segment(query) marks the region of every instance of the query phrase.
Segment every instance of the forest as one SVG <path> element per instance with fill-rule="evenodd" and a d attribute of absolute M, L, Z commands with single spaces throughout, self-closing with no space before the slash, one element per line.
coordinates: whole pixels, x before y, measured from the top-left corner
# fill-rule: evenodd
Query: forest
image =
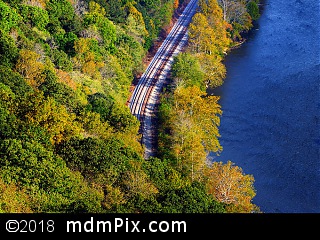
<path fill-rule="evenodd" d="M 224 213 L 245 213 L 260 212 L 259 207 L 253 204 L 252 200 L 256 194 L 253 176 L 246 174 L 232 162 L 222 163 L 207 160 L 209 151 L 218 154 L 224 149 L 219 142 L 219 117 L 222 113 L 217 96 L 207 96 L 205 91 L 208 86 L 215 87 L 221 85 L 226 74 L 223 59 L 226 53 L 241 41 L 259 15 L 259 4 L 257 0 L 199 0 L 199 7 L 189 27 L 189 42 L 185 51 L 177 56 L 172 69 L 171 84 L 163 91 L 159 108 L 159 144 L 157 157 L 143 158 L 144 149 L 140 142 L 139 122 L 131 113 L 126 104 L 133 81 L 147 68 L 145 59 L 162 32 L 172 24 L 173 17 L 188 0 L 0 0 L 0 213 Z"/>

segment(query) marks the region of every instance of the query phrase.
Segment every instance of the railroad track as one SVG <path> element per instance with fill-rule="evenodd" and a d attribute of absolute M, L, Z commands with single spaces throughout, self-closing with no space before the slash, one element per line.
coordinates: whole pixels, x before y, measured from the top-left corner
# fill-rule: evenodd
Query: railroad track
<path fill-rule="evenodd" d="M 174 56 L 179 52 L 181 48 L 187 41 L 187 34 L 188 26 L 196 9 L 198 0 L 191 0 L 188 4 L 179 18 L 172 28 L 168 35 L 159 48 L 143 74 L 140 78 L 133 92 L 129 101 L 129 107 L 131 112 L 140 122 L 142 137 L 143 139 L 146 134 L 144 130 L 146 126 L 145 127 L 146 110 L 149 103 L 150 105 L 150 99 L 156 99 L 159 94 L 160 87 L 165 79 L 165 77 L 169 70 Z M 157 91 L 155 91 L 156 86 L 158 86 Z"/>

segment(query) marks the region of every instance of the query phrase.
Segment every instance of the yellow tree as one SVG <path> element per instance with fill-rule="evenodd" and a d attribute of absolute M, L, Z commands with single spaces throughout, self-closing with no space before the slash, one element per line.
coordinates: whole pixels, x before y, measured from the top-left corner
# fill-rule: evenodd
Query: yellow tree
<path fill-rule="evenodd" d="M 208 178 L 207 186 L 209 194 L 212 194 L 217 201 L 222 202 L 228 204 L 227 208 L 228 212 L 241 212 L 245 213 L 258 212 L 259 208 L 251 202 L 253 198 L 256 194 L 256 192 L 253 185 L 254 179 L 252 175 L 248 175 L 243 172 L 242 168 L 235 166 L 230 160 L 226 163 L 218 162 L 213 162 L 211 166 L 207 170 L 205 174 Z"/>
<path fill-rule="evenodd" d="M 50 136 L 50 140 L 53 145 L 60 142 L 63 140 L 67 140 L 74 136 L 79 135 L 82 130 L 79 122 L 75 121 L 76 116 L 67 112 L 67 110 L 64 106 L 57 104 L 53 98 L 49 97 L 46 99 L 41 94 L 36 94 L 31 100 L 28 104 L 30 106 L 26 106 L 28 110 L 25 115 L 28 122 L 41 126 L 47 130 Z"/>
<path fill-rule="evenodd" d="M 102 7 L 97 3 L 93 1 L 90 1 L 88 5 L 89 9 L 89 12 L 87 14 L 94 19 L 94 20 L 99 21 L 99 19 L 102 19 L 106 14 L 105 8 Z"/>
<path fill-rule="evenodd" d="M 146 28 L 144 19 L 142 13 L 137 10 L 132 4 L 133 3 L 128 3 L 126 8 L 127 8 L 128 13 L 127 22 L 126 22 L 128 33 L 132 36 L 139 42 L 143 44 L 144 43 L 144 39 L 147 35 L 148 37 L 148 32 Z"/>
<path fill-rule="evenodd" d="M 201 13 L 196 13 L 193 17 L 188 29 L 189 29 L 189 45 L 191 49 L 191 51 L 196 53 L 205 52 L 205 47 L 203 43 L 205 41 L 204 38 L 210 35 L 211 29 L 209 25 L 205 16 Z M 209 33 L 206 32 L 208 31 Z"/>
<path fill-rule="evenodd" d="M 207 96 L 206 92 L 202 91 L 199 87 L 195 86 L 191 86 L 186 88 L 180 87 L 176 89 L 174 97 L 174 112 L 178 113 L 181 112 L 192 122 L 192 126 L 195 126 L 200 129 L 203 143 L 205 144 L 205 150 L 217 152 L 223 150 L 218 140 L 220 136 L 218 128 L 220 124 L 220 116 L 222 113 L 221 107 L 218 103 L 219 97 L 215 96 Z"/>
<path fill-rule="evenodd" d="M 88 38 L 80 38 L 74 42 L 74 47 L 76 54 L 76 56 L 72 58 L 75 67 L 80 69 L 82 73 L 85 73 L 92 77 L 96 78 L 100 78 L 101 76 L 99 70 L 104 66 L 104 62 L 96 57 L 93 51 L 90 50 L 90 44 L 96 39 Z"/>
<path fill-rule="evenodd" d="M 41 85 L 44 81 L 44 77 L 42 73 L 45 67 L 43 63 L 39 62 L 40 55 L 33 51 L 25 49 L 22 49 L 19 54 L 19 57 L 15 66 L 15 70 L 21 74 L 31 86 L 35 88 Z"/>
<path fill-rule="evenodd" d="M 141 165 L 132 162 L 133 169 L 131 169 L 123 173 L 123 181 L 121 182 L 122 188 L 111 182 L 106 184 L 106 182 L 110 181 L 110 176 L 102 176 L 100 175 L 98 180 L 103 187 L 105 195 L 105 197 L 102 204 L 105 208 L 109 210 L 113 207 L 116 207 L 126 203 L 128 199 L 138 195 L 143 198 L 147 199 L 154 195 L 158 193 L 158 189 L 155 186 L 150 180 L 146 173 L 141 169 Z"/>
<path fill-rule="evenodd" d="M 223 53 L 227 50 L 230 45 L 231 41 L 227 29 L 231 27 L 230 26 L 223 18 L 223 12 L 217 1 L 218 0 L 200 0 L 199 2 L 200 12 L 205 16 L 210 27 L 212 28 L 214 36 L 216 40 L 216 47 L 218 51 L 218 52 Z"/>
<path fill-rule="evenodd" d="M 189 26 L 189 41 L 190 47 L 192 52 L 197 53 L 205 53 L 209 55 L 221 55 L 227 51 L 230 41 L 226 34 L 226 30 L 222 26 L 222 22 L 221 25 L 217 19 L 214 23 L 216 24 L 210 24 L 211 17 L 209 18 L 202 13 L 196 13 L 193 18 Z"/>
<path fill-rule="evenodd" d="M 119 187 L 114 187 L 110 185 L 106 185 L 102 188 L 104 188 L 105 195 L 104 199 L 102 203 L 102 206 L 109 210 L 110 209 L 115 206 L 119 206 L 122 204 L 126 203 L 125 195 L 124 194 Z"/>
<path fill-rule="evenodd" d="M 210 55 L 201 53 L 196 55 L 200 63 L 202 69 L 205 74 L 204 80 L 206 87 L 217 87 L 222 85 L 224 80 L 226 76 L 226 70 L 225 66 L 222 62 L 222 57 L 218 55 Z"/>
<path fill-rule="evenodd" d="M 177 160 L 177 167 L 182 171 L 188 174 L 192 181 L 198 179 L 202 170 L 206 164 L 206 153 L 204 149 L 204 145 L 202 144 L 201 133 L 201 129 L 187 116 L 182 112 L 177 112 L 177 117 L 173 125 L 174 130 L 173 135 L 173 140 L 174 142 L 173 147 L 173 151 L 175 152 Z"/>
<path fill-rule="evenodd" d="M 203 94 L 200 99 L 197 103 L 195 110 L 194 116 L 194 120 L 200 128 L 202 133 L 202 143 L 204 147 L 207 152 L 215 152 L 217 153 L 222 151 L 222 147 L 219 142 L 218 138 L 220 137 L 219 129 L 220 123 L 220 116 L 222 113 L 221 107 L 218 103 L 219 97 L 215 96 L 208 96 L 205 94 Z"/>
<path fill-rule="evenodd" d="M 32 211 L 30 205 L 31 200 L 29 196 L 25 191 L 20 189 L 14 184 L 13 183 L 7 184 L 0 178 L 0 213 L 31 213 Z"/>
<path fill-rule="evenodd" d="M 55 69 L 55 72 L 59 80 L 59 82 L 61 82 L 65 84 L 71 88 L 76 91 L 77 89 L 77 83 L 73 80 L 68 72 L 67 72 L 59 69 Z"/>
<path fill-rule="evenodd" d="M 177 87 L 174 93 L 173 109 L 174 115 L 172 127 L 173 137 L 173 144 L 172 148 L 178 160 L 178 166 L 190 176 L 191 180 L 198 179 L 206 163 L 206 157 L 209 152 L 218 152 L 222 150 L 218 137 L 220 137 L 218 129 L 220 122 L 219 116 L 222 112 L 218 103 L 218 97 L 212 96 L 208 96 L 196 86 L 186 87 Z"/>
<path fill-rule="evenodd" d="M 87 137 L 95 137 L 105 139 L 107 139 L 114 135 L 114 130 L 110 125 L 108 122 L 102 122 L 101 119 L 100 114 L 95 112 L 89 111 L 85 111 L 87 112 L 82 112 L 78 118 L 78 121 L 82 124 L 83 130 L 82 136 Z"/>
<path fill-rule="evenodd" d="M 131 171 L 126 172 L 124 176 L 124 183 L 126 188 L 128 192 L 128 197 L 135 195 L 139 195 L 144 198 L 147 199 L 151 196 L 159 192 L 158 191 L 158 190 L 153 184 L 150 180 L 146 173 L 139 167 Z"/>

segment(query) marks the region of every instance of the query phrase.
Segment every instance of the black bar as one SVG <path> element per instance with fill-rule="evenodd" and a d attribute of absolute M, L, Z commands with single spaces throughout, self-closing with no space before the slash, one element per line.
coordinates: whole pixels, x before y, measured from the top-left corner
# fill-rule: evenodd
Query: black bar
<path fill-rule="evenodd" d="M 93 233 L 106 234 L 114 233 L 118 234 L 122 233 L 151 234 L 168 233 L 185 234 L 217 234 L 220 232 L 226 234 L 241 234 L 259 229 L 266 233 L 278 231 L 293 233 L 299 231 L 311 233 L 313 231 L 317 230 L 317 227 L 320 223 L 320 214 L 268 214 L 264 213 L 246 214 L 88 214 L 51 214 L 47 213 L 37 214 L 0 214 L 0 237 L 4 234 L 22 233 L 55 234 Z"/>

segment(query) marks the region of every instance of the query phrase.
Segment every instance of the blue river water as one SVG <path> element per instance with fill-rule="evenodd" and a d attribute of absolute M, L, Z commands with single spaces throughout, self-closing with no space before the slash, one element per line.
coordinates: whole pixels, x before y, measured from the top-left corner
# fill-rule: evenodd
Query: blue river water
<path fill-rule="evenodd" d="M 220 156 L 214 157 L 214 161 L 225 161 L 230 160 L 243 169 L 244 174 L 252 174 L 255 180 L 254 185 L 257 193 L 253 201 L 264 213 L 320 213 L 320 129 L 319 125 L 320 109 L 320 78 L 319 74 L 320 62 L 320 19 L 319 0 L 264 0 L 261 16 L 247 41 L 239 48 L 231 51 L 225 58 L 225 63 L 227 70 L 227 76 L 223 85 L 215 89 L 208 89 L 208 93 L 221 96 L 220 103 L 223 113 L 221 117 L 220 140 L 223 150 Z"/>

